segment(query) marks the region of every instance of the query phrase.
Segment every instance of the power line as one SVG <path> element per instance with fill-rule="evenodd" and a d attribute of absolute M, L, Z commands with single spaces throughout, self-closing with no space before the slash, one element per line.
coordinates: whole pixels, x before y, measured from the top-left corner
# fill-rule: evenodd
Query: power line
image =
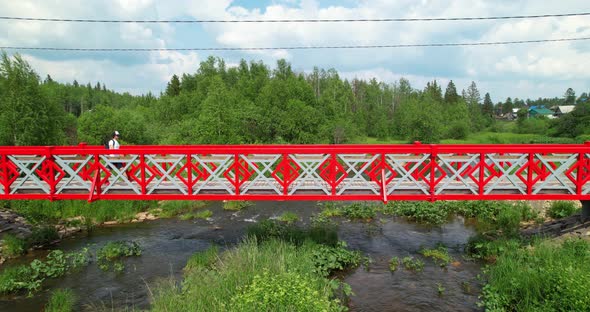
<path fill-rule="evenodd" d="M 550 14 L 534 15 L 499 16 L 483 17 L 451 17 L 429 18 L 369 18 L 347 19 L 270 19 L 266 20 L 244 19 L 220 20 L 210 19 L 212 20 L 121 20 L 99 19 L 76 19 L 54 18 L 15 17 L 7 16 L 0 16 L 0 20 L 23 21 L 56 22 L 96 23 L 316 23 L 339 22 L 418 22 L 441 21 L 465 21 L 488 20 L 526 19 L 531 19 L 555 17 L 589 16 L 590 12 L 582 12 L 580 13 Z"/>
<path fill-rule="evenodd" d="M 204 47 L 182 48 L 71 48 L 49 47 L 33 47 L 11 46 L 0 46 L 0 49 L 15 50 L 35 50 L 58 51 L 100 52 L 138 52 L 161 51 L 231 51 L 266 50 L 301 50 L 324 49 L 363 49 L 386 48 L 434 47 L 476 46 L 502 45 L 538 43 L 578 41 L 590 40 L 590 37 L 580 37 L 576 38 L 543 39 L 533 40 L 502 41 L 484 42 L 447 43 L 408 44 L 395 44 L 373 45 L 336 45 L 314 46 L 296 46 L 274 47 Z"/>

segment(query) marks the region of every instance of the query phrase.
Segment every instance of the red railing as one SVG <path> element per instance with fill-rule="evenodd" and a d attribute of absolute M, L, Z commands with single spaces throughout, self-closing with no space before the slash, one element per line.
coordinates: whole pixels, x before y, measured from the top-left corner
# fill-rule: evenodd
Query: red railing
<path fill-rule="evenodd" d="M 540 144 L 522 145 L 439 145 L 423 144 L 393 145 L 205 145 L 183 146 L 125 146 L 115 152 L 100 146 L 54 146 L 0 147 L 0 199 L 21 199 L 154 200 L 179 199 L 202 200 L 408 200 L 568 199 L 590 200 L 590 141 L 585 144 L 557 145 Z"/>

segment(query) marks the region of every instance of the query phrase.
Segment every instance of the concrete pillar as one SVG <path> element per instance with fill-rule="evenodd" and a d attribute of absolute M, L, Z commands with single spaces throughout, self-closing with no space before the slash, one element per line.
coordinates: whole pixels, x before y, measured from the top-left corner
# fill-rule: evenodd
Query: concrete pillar
<path fill-rule="evenodd" d="M 585 220 L 590 218 L 590 200 L 583 200 L 581 201 L 582 205 L 582 219 Z"/>

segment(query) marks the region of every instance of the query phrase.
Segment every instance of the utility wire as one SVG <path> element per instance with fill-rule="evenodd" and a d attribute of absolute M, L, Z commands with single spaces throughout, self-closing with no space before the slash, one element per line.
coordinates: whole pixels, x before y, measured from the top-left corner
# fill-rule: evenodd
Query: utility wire
<path fill-rule="evenodd" d="M 552 14 L 532 15 L 501 16 L 483 17 L 451 17 L 429 18 L 370 18 L 348 19 L 278 19 L 258 20 L 252 19 L 212 20 L 121 20 L 99 19 L 76 19 L 54 18 L 15 17 L 7 16 L 0 16 L 0 20 L 23 21 L 56 22 L 96 23 L 316 23 L 339 22 L 418 22 L 441 21 L 465 21 L 488 20 L 526 19 L 558 17 L 589 16 L 590 12 L 583 12 L 579 13 Z"/>
<path fill-rule="evenodd" d="M 15 50 L 37 50 L 60 51 L 100 52 L 138 52 L 161 51 L 227 51 L 262 50 L 301 50 L 324 49 L 363 49 L 386 48 L 434 47 L 476 46 L 502 45 L 538 43 L 577 41 L 590 40 L 590 37 L 580 37 L 576 38 L 543 39 L 535 40 L 502 41 L 484 42 L 447 43 L 408 44 L 395 44 L 373 45 L 335 45 L 313 46 L 296 46 L 274 47 L 204 47 L 182 48 L 71 48 L 49 47 L 34 47 L 12 46 L 0 46 L 0 49 Z"/>

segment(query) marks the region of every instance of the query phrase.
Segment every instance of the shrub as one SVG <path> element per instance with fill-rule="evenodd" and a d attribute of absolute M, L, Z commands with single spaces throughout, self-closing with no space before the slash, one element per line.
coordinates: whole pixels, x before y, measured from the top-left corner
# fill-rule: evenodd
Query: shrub
<path fill-rule="evenodd" d="M 3 236 L 2 255 L 9 258 L 19 256 L 25 253 L 27 249 L 27 244 L 25 240 L 11 234 L 6 234 Z"/>
<path fill-rule="evenodd" d="M 59 289 L 54 291 L 53 291 L 47 304 L 45 308 L 45 312 L 67 312 L 74 311 L 73 307 L 76 299 L 74 293 L 69 289 Z"/>
<path fill-rule="evenodd" d="M 423 255 L 423 256 L 428 258 L 429 257 L 433 259 L 439 266 L 444 267 L 448 265 L 452 260 L 452 259 L 448 252 L 447 248 L 441 245 L 435 249 L 424 249 L 419 252 Z"/>
<path fill-rule="evenodd" d="M 141 250 L 140 246 L 136 242 L 118 241 L 113 241 L 115 242 L 110 242 L 98 250 L 96 255 L 98 264 L 101 269 L 107 271 L 112 267 L 114 270 L 119 272 L 123 270 L 124 268 L 121 258 L 126 257 L 133 256 L 137 256 L 141 255 Z"/>
<path fill-rule="evenodd" d="M 27 242 L 29 246 L 41 246 L 46 245 L 55 241 L 59 239 L 58 231 L 52 226 L 43 226 L 34 229 L 29 237 L 27 237 Z"/>
<path fill-rule="evenodd" d="M 473 258 L 485 260 L 489 262 L 494 262 L 496 258 L 507 250 L 515 248 L 520 246 L 520 241 L 513 239 L 505 239 L 491 240 L 487 237 L 479 234 L 470 238 L 465 248 L 467 255 Z"/>
<path fill-rule="evenodd" d="M 329 279 L 313 273 L 317 269 L 314 258 L 321 245 L 308 241 L 298 246 L 287 242 L 275 239 L 259 242 L 250 237 L 236 247 L 227 250 L 218 255 L 218 261 L 208 269 L 199 269 L 185 270 L 182 284 L 170 281 L 155 290 L 152 301 L 152 311 L 275 311 L 342 311 L 346 309 L 337 298 L 340 289 L 346 297 L 351 294 L 349 286 L 336 280 Z M 325 302 L 330 302 L 329 309 Z"/>
<path fill-rule="evenodd" d="M 565 201 L 556 201 L 551 204 L 551 205 L 549 209 L 548 214 L 550 217 L 555 219 L 567 217 L 575 213 L 577 210 L 576 206 L 571 202 Z"/>
<path fill-rule="evenodd" d="M 228 311 L 250 311 L 254 312 L 263 311 L 340 311 L 339 302 L 317 292 L 315 285 L 316 281 L 308 276 L 293 272 L 286 272 L 278 274 L 270 274 L 269 270 L 264 270 L 261 275 L 254 276 L 252 283 L 242 288 L 239 293 L 231 298 Z"/>
<path fill-rule="evenodd" d="M 392 257 L 389 262 L 389 267 L 392 272 L 396 271 L 399 265 L 399 258 L 397 257 Z"/>
<path fill-rule="evenodd" d="M 360 252 L 356 251 L 351 251 L 346 248 L 346 242 L 339 242 L 339 244 L 335 247 L 320 245 L 317 249 L 313 251 L 312 259 L 315 266 L 314 273 L 325 277 L 330 275 L 333 271 L 340 270 L 349 267 L 356 267 L 360 264 L 361 256 Z"/>
<path fill-rule="evenodd" d="M 415 259 L 411 256 L 407 256 L 402 259 L 402 263 L 407 270 L 416 271 L 422 271 L 424 267 L 424 263 L 423 261 L 419 259 Z"/>

